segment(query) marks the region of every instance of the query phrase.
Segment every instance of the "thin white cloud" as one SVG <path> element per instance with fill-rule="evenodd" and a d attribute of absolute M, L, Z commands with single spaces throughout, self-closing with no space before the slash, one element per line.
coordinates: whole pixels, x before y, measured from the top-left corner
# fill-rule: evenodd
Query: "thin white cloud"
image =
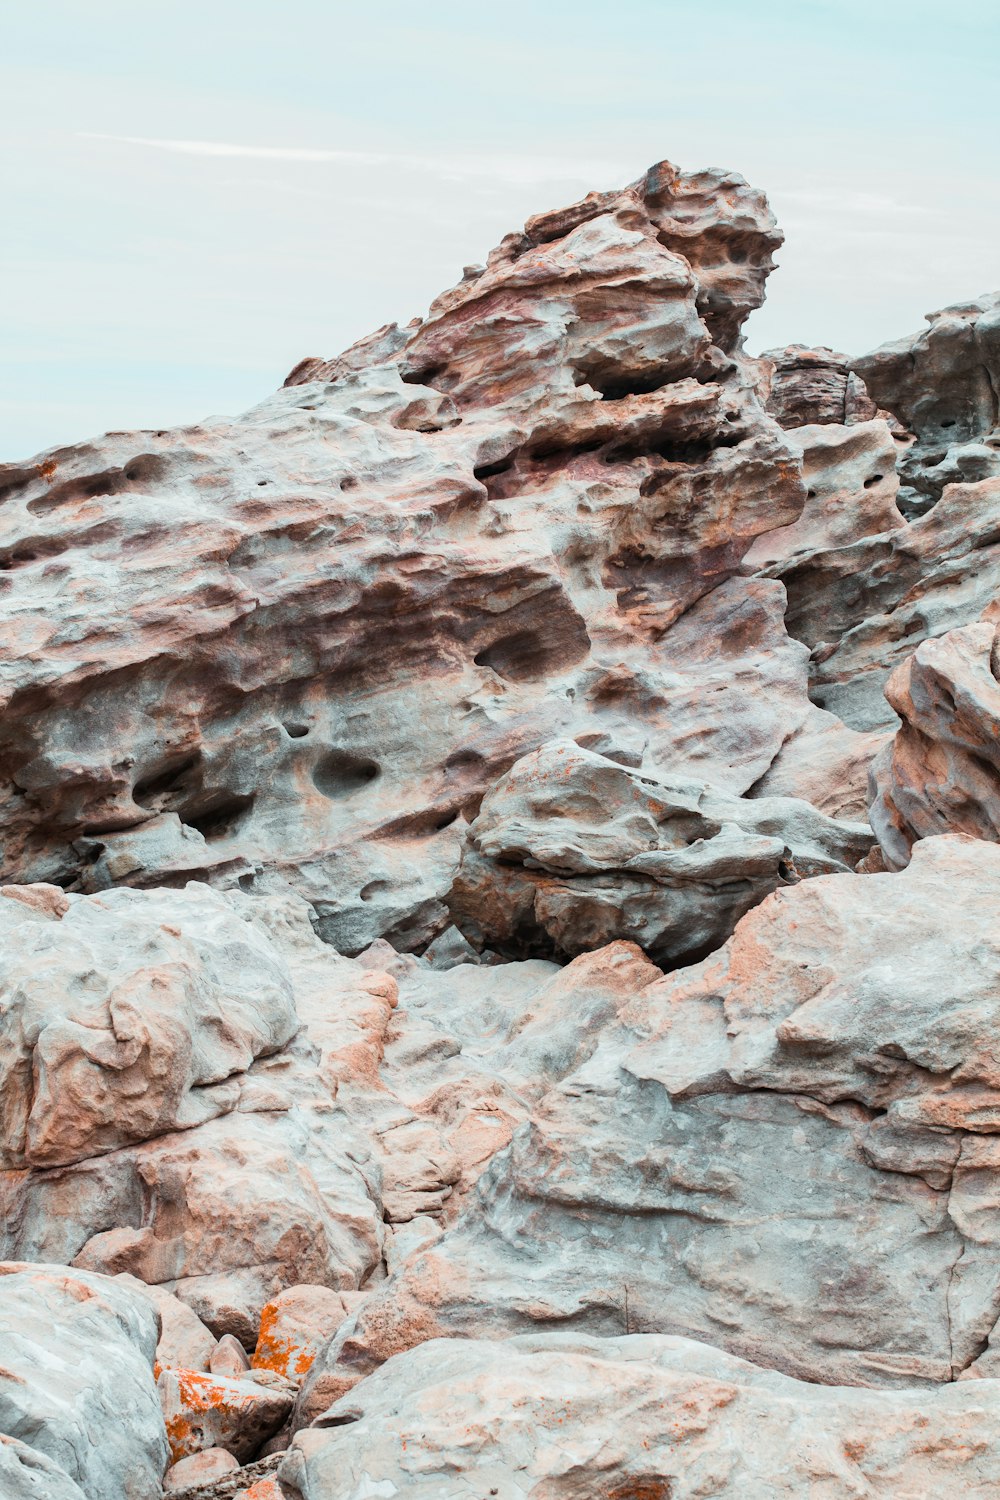
<path fill-rule="evenodd" d="M 226 142 L 162 138 L 147 138 L 85 132 L 77 132 L 80 138 L 128 145 L 200 157 L 383 167 L 406 168 L 452 179 L 491 179 L 510 183 L 527 184 L 567 180 L 585 182 L 626 180 L 629 174 L 620 163 L 589 159 L 566 159 L 537 156 L 513 156 L 441 157 L 309 147 L 251 145 Z"/>

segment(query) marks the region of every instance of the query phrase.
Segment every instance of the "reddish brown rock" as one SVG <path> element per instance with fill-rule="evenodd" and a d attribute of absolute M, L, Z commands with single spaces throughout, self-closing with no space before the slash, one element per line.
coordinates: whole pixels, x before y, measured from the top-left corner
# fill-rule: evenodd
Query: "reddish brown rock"
<path fill-rule="evenodd" d="M 878 415 L 875 402 L 870 397 L 861 378 L 852 369 L 849 357 L 826 348 L 791 345 L 784 349 L 767 351 L 760 359 L 764 367 L 767 392 L 766 408 L 786 431 L 815 424 L 836 425 L 868 422 Z"/>

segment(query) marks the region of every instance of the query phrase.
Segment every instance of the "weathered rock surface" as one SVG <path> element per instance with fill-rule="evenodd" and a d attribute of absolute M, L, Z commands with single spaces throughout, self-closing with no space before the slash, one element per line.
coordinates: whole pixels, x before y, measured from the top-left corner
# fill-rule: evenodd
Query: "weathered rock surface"
<path fill-rule="evenodd" d="M 805 496 L 793 447 L 762 407 L 738 343 L 741 323 L 759 301 L 779 236 L 763 196 L 725 173 L 684 174 L 662 163 L 633 186 L 536 219 L 497 248 L 484 271 L 438 299 L 425 322 L 365 341 L 334 363 L 309 362 L 283 391 L 242 419 L 174 432 L 116 435 L 3 472 L 5 547 L 2 763 L 10 789 L 0 819 L 8 877 L 86 890 L 200 880 L 262 889 L 294 888 L 314 903 L 323 936 L 349 953 L 386 934 L 400 947 L 422 947 L 442 926 L 465 821 L 496 777 L 521 755 L 556 735 L 620 738 L 655 769 L 703 774 L 740 793 L 765 770 L 796 717 L 806 713 L 804 653 L 783 634 L 781 591 L 747 585 L 719 594 L 757 534 L 795 520 Z M 708 660 L 722 689 L 715 713 L 701 714 Z"/>
<path fill-rule="evenodd" d="M 349 1315 L 359 1294 L 335 1292 L 321 1286 L 293 1286 L 285 1289 L 263 1309 L 252 1365 L 255 1370 L 271 1370 L 298 1383 L 305 1376 L 319 1351 Z"/>
<path fill-rule="evenodd" d="M 808 803 L 771 797 L 740 799 L 700 782 L 661 780 L 569 742 L 554 742 L 519 761 L 487 796 L 469 831 L 469 845 L 449 901 L 457 925 L 475 943 L 518 956 L 545 951 L 562 958 L 595 949 L 619 937 L 637 941 L 661 965 L 689 961 L 722 944 L 742 915 L 777 886 L 820 874 L 852 869 L 872 845 L 867 825 L 840 824 L 821 815 Z"/>
<path fill-rule="evenodd" d="M 553 1088 L 480 1177 L 453 1226 L 372 1294 L 312 1368 L 300 1397 L 299 1418 L 310 1417 L 390 1355 L 422 1339 L 449 1334 L 510 1334 L 536 1323 L 562 1323 L 607 1336 L 629 1331 L 683 1333 L 808 1380 L 900 1386 L 948 1381 L 978 1357 L 1000 1314 L 995 1219 L 987 1176 L 995 1159 L 1000 1080 L 993 1057 L 1000 947 L 994 909 L 1000 847 L 946 837 L 922 842 L 902 875 L 821 877 L 775 893 L 742 920 L 729 944 L 700 964 L 637 990 L 604 1023 L 588 1058 Z"/>
<path fill-rule="evenodd" d="M 293 1389 L 285 1381 L 276 1387 L 255 1381 L 249 1371 L 244 1379 L 190 1371 L 168 1369 L 161 1372 L 158 1381 L 159 1398 L 163 1411 L 172 1464 L 207 1449 L 223 1448 L 242 1463 L 253 1457 L 264 1442 L 280 1428 L 293 1404 Z"/>
<path fill-rule="evenodd" d="M 20 901 L 0 900 L 0 920 L 12 912 L 9 1143 L 14 1147 L 30 1137 L 22 1122 L 39 1121 L 35 1137 L 83 1144 L 41 1155 L 46 1169 L 33 1165 L 0 1173 L 5 1251 L 11 1257 L 77 1264 L 82 1270 L 128 1274 L 178 1295 L 217 1337 L 231 1332 L 253 1349 L 263 1305 L 284 1286 L 305 1282 L 354 1289 L 380 1263 L 381 1189 L 371 1141 L 335 1103 L 336 1081 L 323 1078 L 320 1057 L 312 1042 L 294 1039 L 301 1025 L 294 1001 L 300 974 L 303 1008 L 342 963 L 313 936 L 304 906 L 293 901 L 250 902 L 193 885 L 185 890 L 72 897 L 61 919 L 40 914 Z M 174 1101 L 185 1097 L 195 1057 L 201 1084 L 179 1130 Z M 64 1086 L 44 1088 L 46 1057 L 63 1059 Z M 144 1135 L 140 1143 L 84 1156 L 91 1149 Z M 372 979 L 359 974 L 361 1003 L 370 1005 Z M 53 1017 L 45 1030 L 21 1017 Z M 47 1166 L 48 1154 L 70 1158 L 66 1165 Z M 127 994 L 149 995 L 142 1010 Z"/>
<path fill-rule="evenodd" d="M 766 407 L 784 429 L 791 430 L 818 424 L 835 426 L 867 422 L 877 416 L 877 408 L 860 376 L 852 370 L 850 357 L 824 347 L 816 348 L 800 345 L 792 345 L 782 349 L 768 350 L 761 358 L 763 382 L 767 394 Z"/>
<path fill-rule="evenodd" d="M 928 327 L 917 334 L 886 345 L 852 362 L 853 371 L 863 379 L 872 397 L 895 415 L 916 439 L 899 464 L 903 483 L 900 499 L 906 514 L 919 514 L 941 499 L 946 485 L 1000 477 L 1000 293 L 927 315 Z"/>
<path fill-rule="evenodd" d="M 0 1163 L 5 1168 L 64 1166 L 208 1120 L 237 1106 L 240 1078 L 257 1056 L 275 1052 L 293 1036 L 298 1024 L 290 984 L 267 939 L 210 890 L 191 890 L 142 896 L 124 889 L 73 901 L 59 917 L 13 900 L 0 900 L 5 1039 L 0 1065 L 3 1130 Z"/>
<path fill-rule="evenodd" d="M 663 1337 L 594 1338 L 555 1333 L 506 1341 L 436 1341 L 396 1357 L 298 1438 L 279 1469 L 280 1484 L 297 1500 L 351 1500 L 360 1495 L 432 1495 L 443 1500 L 464 1500 L 471 1494 L 496 1495 L 501 1500 L 576 1495 L 612 1500 L 780 1500 L 822 1495 L 830 1500 L 961 1495 L 986 1497 L 1000 1482 L 1000 1423 L 995 1382 L 925 1391 L 879 1392 L 801 1384 L 686 1339 Z"/>
<path fill-rule="evenodd" d="M 39 1500 L 158 1500 L 168 1432 L 176 1486 L 221 1464 L 204 1500 L 354 1500 L 405 1491 L 653 1500 L 693 1496 L 988 1494 L 997 1487 L 992 1378 L 1000 1373 L 997 1064 L 1000 499 L 996 296 L 934 316 L 926 334 L 860 360 L 799 346 L 750 360 L 740 339 L 781 239 L 763 197 L 735 176 L 658 166 L 632 185 L 532 219 L 410 326 L 383 328 L 335 360 L 304 360 L 279 393 L 240 419 L 99 439 L 0 473 L 0 1253 L 41 1265 L 0 1278 L 0 1338 L 14 1329 L 14 1358 L 0 1376 L 0 1487 Z"/>
<path fill-rule="evenodd" d="M 80 1488 L 61 1467 L 36 1448 L 0 1433 L 0 1491 L 7 1500 L 88 1500 Z"/>
<path fill-rule="evenodd" d="M 0 1325 L 3 1351 L 0 1372 L 0 1432 L 27 1445 L 39 1455 L 37 1463 L 19 1449 L 0 1445 L 0 1477 L 12 1485 L 4 1494 L 50 1500 L 75 1500 L 80 1491 L 90 1500 L 159 1500 L 168 1447 L 152 1372 L 157 1335 L 157 1318 L 147 1300 L 121 1284 L 69 1271 L 62 1266 L 0 1264 Z"/>
<path fill-rule="evenodd" d="M 885 693 L 900 718 L 900 729 L 874 762 L 872 772 L 875 796 L 871 806 L 872 822 L 890 869 L 905 866 L 915 839 L 955 831 L 995 842 L 1000 838 L 1000 666 L 993 622 L 982 621 L 923 643 L 892 675 Z"/>
<path fill-rule="evenodd" d="M 207 1448 L 181 1459 L 170 1466 L 164 1476 L 163 1489 L 165 1494 L 192 1488 L 202 1488 L 238 1469 L 239 1465 L 233 1455 L 223 1448 Z"/>

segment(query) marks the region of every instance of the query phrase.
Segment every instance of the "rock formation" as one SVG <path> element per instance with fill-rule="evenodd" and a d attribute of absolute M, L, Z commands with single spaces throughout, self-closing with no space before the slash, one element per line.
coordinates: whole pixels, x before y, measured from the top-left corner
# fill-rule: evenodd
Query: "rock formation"
<path fill-rule="evenodd" d="M 999 1485 L 1000 1241 L 997 1212 L 1000 733 L 1000 302 L 993 296 L 931 316 L 927 332 L 859 359 L 797 345 L 753 360 L 741 341 L 781 240 L 765 199 L 737 176 L 657 165 L 634 184 L 531 219 L 417 320 L 296 366 L 282 390 L 242 417 L 171 431 L 111 435 L 0 470 L 0 845 L 0 1340 L 0 1490 L 12 1500 L 350 1500 L 399 1494 L 598 1497 L 986 1495 Z"/>

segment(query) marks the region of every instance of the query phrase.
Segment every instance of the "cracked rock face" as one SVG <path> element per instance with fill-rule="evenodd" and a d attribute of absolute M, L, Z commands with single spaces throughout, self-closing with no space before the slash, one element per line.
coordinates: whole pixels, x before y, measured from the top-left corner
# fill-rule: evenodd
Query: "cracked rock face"
<path fill-rule="evenodd" d="M 858 359 L 798 345 L 751 360 L 741 342 L 781 240 L 764 197 L 737 176 L 658 164 L 631 186 L 534 217 L 408 327 L 386 326 L 334 359 L 304 359 L 279 391 L 239 419 L 101 438 L 0 471 L 0 1254 L 0 1490 L 14 1500 L 158 1500 L 208 1474 L 218 1500 L 325 1500 L 413 1494 L 628 1499 L 991 1495 L 998 1485 L 994 1379 L 1000 1372 L 998 984 L 1000 497 L 996 296 L 931 316 L 926 333 Z"/>

